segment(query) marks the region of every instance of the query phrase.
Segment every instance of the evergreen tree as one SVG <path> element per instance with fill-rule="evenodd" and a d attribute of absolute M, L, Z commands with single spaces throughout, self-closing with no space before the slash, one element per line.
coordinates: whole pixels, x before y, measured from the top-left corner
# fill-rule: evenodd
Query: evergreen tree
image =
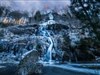
<path fill-rule="evenodd" d="M 37 21 L 41 21 L 42 20 L 42 16 L 40 12 L 41 11 L 37 11 L 34 17 L 35 20 Z"/>
<path fill-rule="evenodd" d="M 97 40 L 99 40 L 100 42 L 100 1 L 98 0 L 71 0 L 71 5 L 72 3 L 71 8 L 72 12 L 74 13 L 76 17 L 82 21 L 82 22 L 86 24 L 85 28 L 86 27 L 88 27 L 86 28 L 91 29 L 91 33 L 94 33 L 96 36 Z"/>

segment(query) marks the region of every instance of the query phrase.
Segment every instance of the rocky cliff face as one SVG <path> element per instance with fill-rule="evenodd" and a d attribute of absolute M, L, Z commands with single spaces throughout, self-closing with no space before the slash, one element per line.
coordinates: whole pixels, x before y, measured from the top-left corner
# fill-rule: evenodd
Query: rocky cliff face
<path fill-rule="evenodd" d="M 80 25 L 85 25 L 80 22 L 81 21 L 74 19 L 76 18 L 69 19 L 71 18 L 66 18 L 66 21 L 63 20 L 61 14 L 59 17 L 58 13 L 56 16 L 53 12 L 54 16 L 55 15 L 53 19 L 55 19 L 58 14 L 58 17 L 60 18 L 57 18 L 62 20 L 60 21 L 55 20 L 57 21 L 50 19 L 52 20 L 47 20 L 39 22 L 36 24 L 19 25 L 9 26 L 1 28 L 0 29 L 0 54 L 1 61 L 5 61 L 4 62 L 11 60 L 9 61 L 20 61 L 22 57 L 23 54 L 33 49 L 39 49 L 39 50 L 41 53 L 41 58 L 44 58 L 46 53 L 48 52 L 48 47 L 49 49 L 51 44 L 49 39 L 48 41 L 48 38 L 50 38 L 52 39 L 53 46 L 52 47 L 52 58 L 53 60 L 62 61 L 78 62 L 79 61 L 94 61 L 96 59 L 95 56 L 99 57 L 97 53 L 98 53 L 98 50 L 92 50 L 94 51 L 89 50 L 90 48 L 82 50 L 82 46 L 86 47 L 86 46 L 82 44 L 78 44 L 80 43 L 80 39 L 83 38 L 83 34 L 81 34 L 82 30 Z M 48 14 L 44 16 L 51 16 Z M 90 58 L 87 58 L 88 57 Z"/>

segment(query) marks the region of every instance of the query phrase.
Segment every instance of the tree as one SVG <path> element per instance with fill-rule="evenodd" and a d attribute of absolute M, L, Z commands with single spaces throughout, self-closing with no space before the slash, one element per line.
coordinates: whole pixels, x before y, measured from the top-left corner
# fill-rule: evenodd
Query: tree
<path fill-rule="evenodd" d="M 92 30 L 90 31 L 95 34 L 97 39 L 100 41 L 100 1 L 98 0 L 71 0 L 71 5 L 72 3 L 71 7 L 71 11 L 76 15 L 76 17 L 86 24 L 86 28 L 87 27 Z"/>
<path fill-rule="evenodd" d="M 13 11 L 8 15 L 16 19 L 20 19 L 21 18 L 23 14 L 19 11 Z"/>
<path fill-rule="evenodd" d="M 7 16 L 7 15 L 10 11 L 10 9 L 9 8 L 4 6 L 0 6 L 0 16 Z"/>
<path fill-rule="evenodd" d="M 40 12 L 41 11 L 37 11 L 34 17 L 35 20 L 37 21 L 41 21 L 42 20 L 42 16 Z"/>

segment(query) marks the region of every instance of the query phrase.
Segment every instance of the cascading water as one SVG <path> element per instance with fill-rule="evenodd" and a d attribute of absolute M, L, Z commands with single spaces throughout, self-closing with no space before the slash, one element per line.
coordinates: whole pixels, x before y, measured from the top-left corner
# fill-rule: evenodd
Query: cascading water
<path fill-rule="evenodd" d="M 50 41 L 50 45 L 47 52 L 46 57 L 47 55 L 48 59 L 49 64 L 52 64 L 52 54 L 53 42 L 49 32 L 47 32 L 48 34 L 48 40 Z"/>
<path fill-rule="evenodd" d="M 42 32 L 43 37 L 46 37 L 50 43 L 50 47 L 49 45 L 47 52 L 44 56 L 44 59 L 46 59 L 42 61 L 46 62 L 45 61 L 48 63 L 51 64 L 53 63 L 52 60 L 52 53 L 53 45 L 53 41 L 49 31 L 45 29 L 47 28 L 45 27 L 49 24 L 52 24 L 56 22 L 53 20 L 53 16 L 50 12 L 49 16 L 49 20 L 46 22 L 42 24 L 40 24 L 40 29 Z"/>

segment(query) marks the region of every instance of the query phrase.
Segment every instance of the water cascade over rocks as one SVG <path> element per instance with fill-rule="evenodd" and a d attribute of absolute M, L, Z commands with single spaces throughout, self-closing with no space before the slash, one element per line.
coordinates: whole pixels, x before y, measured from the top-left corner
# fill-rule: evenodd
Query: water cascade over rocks
<path fill-rule="evenodd" d="M 52 38 L 54 37 L 51 36 L 51 32 L 45 28 L 49 27 L 48 26 L 48 25 L 53 24 L 55 24 L 55 21 L 53 20 L 53 16 L 50 12 L 49 16 L 49 20 L 48 21 L 41 24 L 40 25 L 40 30 L 42 31 L 41 35 L 42 33 L 42 36 L 47 38 L 50 43 L 49 48 L 48 46 L 47 52 L 44 56 L 43 58 L 43 62 L 46 63 L 52 64 L 53 62 L 52 63 L 52 58 L 53 44 L 53 39 Z"/>

